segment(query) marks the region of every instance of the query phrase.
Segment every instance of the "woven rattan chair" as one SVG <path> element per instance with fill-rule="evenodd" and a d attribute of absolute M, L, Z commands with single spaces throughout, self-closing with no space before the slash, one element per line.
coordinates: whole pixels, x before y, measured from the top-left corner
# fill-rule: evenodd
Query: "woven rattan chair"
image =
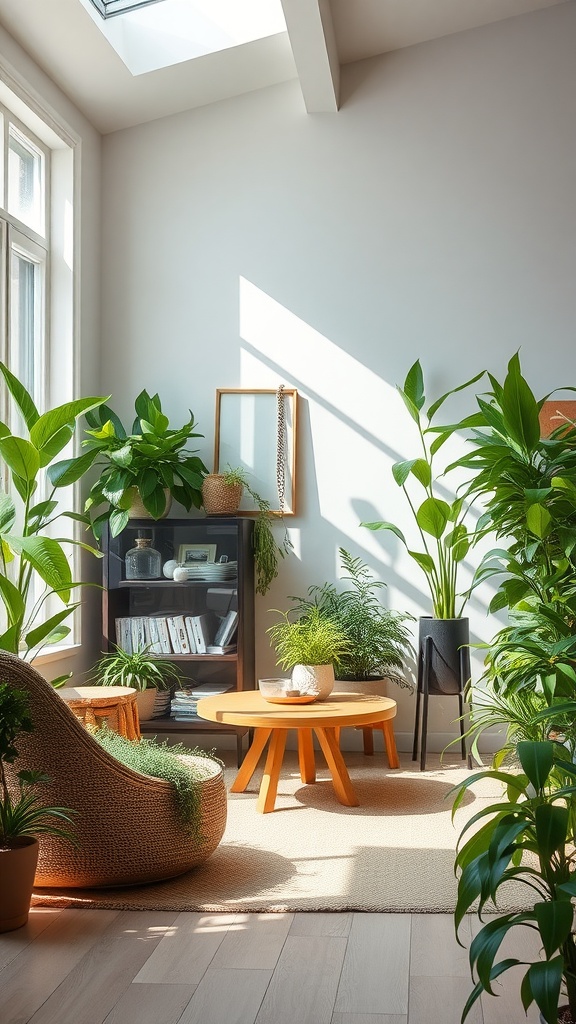
<path fill-rule="evenodd" d="M 216 762 L 200 758 L 194 759 L 206 767 L 207 777 L 201 784 L 201 814 L 200 839 L 195 838 L 181 822 L 176 809 L 173 787 L 169 782 L 141 774 L 123 765 L 102 749 L 53 688 L 34 668 L 12 655 L 0 651 L 0 680 L 28 693 L 34 728 L 31 734 L 21 734 L 18 740 L 19 757 L 8 773 L 13 785 L 16 770 L 44 770 L 51 778 L 40 786 L 42 800 L 48 805 L 66 806 L 79 812 L 76 822 L 77 846 L 49 836 L 40 836 L 40 852 L 35 884 L 40 887 L 66 887 L 85 888 L 136 885 L 178 876 L 201 863 L 214 851 L 223 836 L 226 820 L 226 792 L 221 768 Z"/>

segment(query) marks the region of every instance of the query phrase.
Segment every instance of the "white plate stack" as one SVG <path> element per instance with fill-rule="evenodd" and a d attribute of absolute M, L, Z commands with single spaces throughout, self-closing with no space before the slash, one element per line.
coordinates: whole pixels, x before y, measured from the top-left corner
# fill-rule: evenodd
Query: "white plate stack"
<path fill-rule="evenodd" d="M 178 578 L 186 572 L 186 580 L 207 580 L 213 582 L 223 582 L 237 578 L 237 561 L 229 561 L 222 563 L 214 563 L 208 562 L 185 564 L 178 565 Z"/>

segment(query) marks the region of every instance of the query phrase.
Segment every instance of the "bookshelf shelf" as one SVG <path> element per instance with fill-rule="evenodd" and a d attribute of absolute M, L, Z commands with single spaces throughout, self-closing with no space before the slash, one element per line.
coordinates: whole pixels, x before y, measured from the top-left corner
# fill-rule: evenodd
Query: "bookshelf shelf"
<path fill-rule="evenodd" d="M 182 687 L 226 683 L 234 690 L 254 689 L 255 685 L 254 625 L 254 571 L 252 551 L 253 520 L 243 517 L 207 517 L 195 519 L 132 520 L 118 537 L 112 538 L 108 532 L 103 539 L 103 650 L 112 650 L 122 639 L 122 646 L 133 641 L 140 646 L 156 636 L 151 621 L 171 620 L 172 630 L 168 635 L 169 649 L 158 650 L 159 656 L 170 658 L 182 671 Z M 177 557 L 182 546 L 215 549 L 215 561 L 222 555 L 237 563 L 237 578 L 223 581 L 195 580 L 176 582 L 170 579 L 130 580 L 125 579 L 125 554 L 133 547 L 138 537 L 150 537 L 152 547 L 161 552 L 162 564 Z M 203 619 L 206 644 L 214 644 L 217 629 L 222 622 L 234 618 L 234 610 L 238 615 L 235 634 L 229 639 L 217 643 L 236 643 L 236 651 L 222 654 L 175 652 L 174 619 Z M 206 722 L 202 720 L 180 721 L 167 717 L 140 723 L 143 732 L 236 733 L 239 761 L 242 754 L 242 738 L 248 730 Z"/>

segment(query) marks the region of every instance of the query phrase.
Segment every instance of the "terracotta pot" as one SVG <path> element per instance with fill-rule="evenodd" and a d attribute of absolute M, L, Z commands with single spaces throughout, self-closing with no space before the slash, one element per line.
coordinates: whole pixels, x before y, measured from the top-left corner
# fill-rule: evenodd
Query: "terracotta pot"
<path fill-rule="evenodd" d="M 333 689 L 335 683 L 333 665 L 319 665 L 313 666 L 300 664 L 293 667 L 291 676 L 294 689 L 298 689 L 301 694 L 315 694 L 317 699 L 322 700 L 327 698 Z"/>
<path fill-rule="evenodd" d="M 25 836 L 11 841 L 8 848 L 0 850 L 0 932 L 14 930 L 23 926 L 27 923 L 39 851 L 38 839 Z"/>
<path fill-rule="evenodd" d="M 138 714 L 140 722 L 152 720 L 153 716 L 154 707 L 156 696 L 158 691 L 156 687 L 151 687 L 141 691 L 137 691 L 136 696 L 136 702 L 138 709 Z"/>
<path fill-rule="evenodd" d="M 202 488 L 203 505 L 207 515 L 233 515 L 238 511 L 243 491 L 243 484 L 229 484 L 225 482 L 223 474 L 209 474 L 204 478 Z"/>
<path fill-rule="evenodd" d="M 142 518 L 147 519 L 154 519 L 145 507 L 136 487 L 131 489 L 131 503 L 128 511 L 130 519 Z M 164 510 L 159 518 L 165 518 L 169 513 L 172 503 L 172 497 L 168 488 L 164 488 L 165 502 L 165 506 Z"/>

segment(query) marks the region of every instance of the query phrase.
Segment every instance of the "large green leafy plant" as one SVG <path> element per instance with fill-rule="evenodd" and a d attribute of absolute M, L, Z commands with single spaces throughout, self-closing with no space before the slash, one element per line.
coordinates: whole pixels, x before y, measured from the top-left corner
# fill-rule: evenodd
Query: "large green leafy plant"
<path fill-rule="evenodd" d="M 11 484 L 10 491 L 3 485 L 0 491 L 0 596 L 5 610 L 5 625 L 0 637 L 0 648 L 16 654 L 23 650 L 28 657 L 43 645 L 63 639 L 70 631 L 64 621 L 78 605 L 71 603 L 71 590 L 80 585 L 72 580 L 70 563 L 63 546 L 81 543 L 72 538 L 54 537 L 55 525 L 61 518 L 84 519 L 81 515 L 66 511 L 59 512 L 56 490 L 77 482 L 85 469 L 78 461 L 55 464 L 54 460 L 71 440 L 78 418 L 101 404 L 106 398 L 94 397 L 76 400 L 42 414 L 37 409 L 30 394 L 4 364 L 0 363 L 0 373 L 24 423 L 26 437 L 16 436 L 5 423 L 0 423 L 0 457 L 10 472 Z M 47 616 L 46 603 L 54 594 L 63 605 L 63 609 Z M 42 592 L 32 601 L 33 585 L 37 577 L 43 582 Z M 44 496 L 39 493 L 44 479 L 50 484 Z M 97 554 L 94 549 L 81 545 Z"/>
<path fill-rule="evenodd" d="M 327 583 L 310 587 L 307 598 L 292 598 L 296 602 L 294 610 L 304 616 L 317 606 L 321 615 L 337 623 L 345 634 L 349 642 L 348 648 L 340 657 L 337 675 L 340 680 L 366 680 L 386 674 L 403 687 L 410 688 L 409 682 L 401 674 L 406 658 L 412 654 L 411 633 L 405 624 L 412 616 L 389 610 L 383 606 L 377 595 L 387 584 L 374 578 L 366 564 L 359 557 L 355 558 L 343 548 L 339 550 L 343 572 L 342 581 L 350 586 L 340 592 L 335 584 Z"/>
<path fill-rule="evenodd" d="M 480 779 L 490 778 L 502 782 L 505 788 L 502 800 L 485 808 L 472 817 L 463 830 L 457 850 L 456 866 L 459 876 L 455 921 L 457 930 L 466 914 L 477 904 L 480 918 L 487 905 L 497 904 L 500 887 L 511 880 L 524 886 L 531 897 L 529 909 L 490 917 L 472 941 L 468 955 L 475 986 L 463 1010 L 463 1020 L 483 991 L 494 995 L 493 982 L 512 967 L 527 966 L 520 988 L 520 995 L 525 1011 L 535 1000 L 547 1024 L 557 1024 L 561 991 L 564 986 L 572 1020 L 576 1020 L 576 948 L 573 922 L 576 891 L 576 767 L 560 743 L 542 740 L 518 742 L 515 752 L 522 772 L 486 771 L 472 775 L 458 787 L 454 808 L 458 807 L 468 788 Z M 498 959 L 501 942 L 512 929 L 526 926 L 536 930 L 541 941 L 542 957 L 529 964 L 512 957 Z M 572 703 L 563 710 L 574 719 L 576 704 Z"/>
<path fill-rule="evenodd" d="M 36 836 L 42 834 L 49 834 L 72 840 L 72 834 L 69 827 L 72 823 L 72 811 L 66 808 L 43 805 L 38 788 L 47 777 L 41 772 L 22 771 L 16 774 L 18 789 L 16 797 L 9 789 L 5 766 L 14 764 L 18 756 L 16 744 L 20 734 L 32 732 L 33 726 L 29 711 L 26 692 L 9 687 L 7 683 L 0 682 L 0 848 L 9 847 L 12 841 L 24 836 Z"/>
<path fill-rule="evenodd" d="M 117 536 L 128 524 L 130 507 L 137 494 L 151 517 L 157 519 L 163 515 L 166 503 L 165 490 L 188 511 L 194 506 L 200 509 L 202 502 L 202 481 L 208 470 L 199 456 L 185 447 L 191 438 L 204 436 L 194 431 L 195 423 L 193 413 L 183 426 L 175 430 L 170 428 L 168 417 L 163 413 L 159 395 L 150 396 L 144 389 L 135 400 L 136 417 L 129 434 L 118 416 L 105 404 L 85 416 L 90 428 L 82 445 L 85 450 L 81 456 L 62 466 L 65 473 L 75 468 L 78 473 L 86 473 L 93 465 L 98 468 L 99 474 L 88 495 L 85 509 L 91 516 L 94 535 L 99 539 L 108 521 L 112 536 Z"/>
<path fill-rule="evenodd" d="M 446 478 L 447 468 L 437 469 L 436 457 L 443 444 L 458 431 L 470 428 L 483 422 L 481 414 L 475 414 L 456 424 L 438 426 L 435 422 L 436 415 L 448 397 L 474 384 L 482 377 L 481 373 L 443 395 L 425 409 L 426 401 L 422 369 L 418 359 L 410 369 L 402 388 L 398 388 L 407 410 L 417 428 L 421 451 L 415 458 L 395 463 L 392 468 L 394 480 L 403 491 L 420 539 L 421 550 L 413 548 L 400 528 L 387 520 L 360 524 L 370 529 L 391 531 L 402 541 L 411 557 L 424 573 L 432 600 L 434 617 L 444 619 L 460 617 L 467 597 L 458 594 L 458 570 L 471 545 L 472 536 L 466 525 L 468 505 L 460 496 L 448 503 L 439 493 L 439 476 Z M 443 489 L 449 485 L 447 479 Z"/>

